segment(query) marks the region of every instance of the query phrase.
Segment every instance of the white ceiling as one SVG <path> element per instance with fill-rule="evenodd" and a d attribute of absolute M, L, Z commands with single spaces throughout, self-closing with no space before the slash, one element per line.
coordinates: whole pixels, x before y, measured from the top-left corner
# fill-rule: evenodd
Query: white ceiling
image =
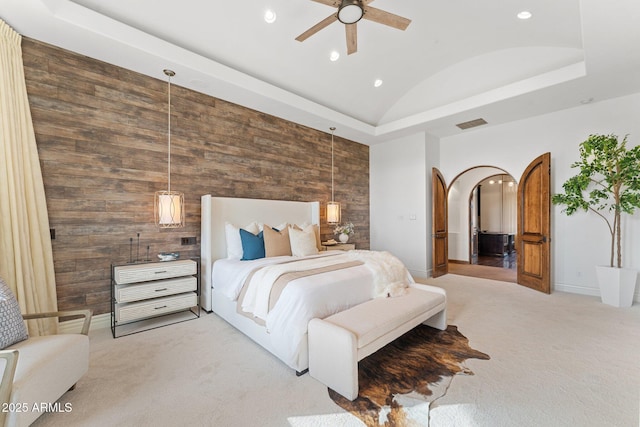
<path fill-rule="evenodd" d="M 366 20 L 358 22 L 358 52 L 347 56 L 344 26 L 337 21 L 303 42 L 294 41 L 296 36 L 337 10 L 310 0 L 247 0 L 243 1 L 165 0 L 0 0 L 0 17 L 21 34 L 163 80 L 165 67 L 176 71 L 173 83 L 327 132 L 330 126 L 337 126 L 336 134 L 366 144 L 375 144 L 422 130 L 441 137 L 463 132 L 454 124 L 482 117 L 492 125 L 579 105 L 590 100 L 597 101 L 640 91 L 640 1 L 636 0 L 437 0 L 376 0 L 373 6 L 413 20 L 405 32 Z M 278 13 L 276 22 L 268 25 L 262 18 L 268 8 Z M 525 22 L 516 18 L 517 12 L 529 9 L 534 16 Z M 328 60 L 331 50 L 341 53 L 336 63 Z M 373 81 L 380 78 L 385 84 L 374 89 Z"/>

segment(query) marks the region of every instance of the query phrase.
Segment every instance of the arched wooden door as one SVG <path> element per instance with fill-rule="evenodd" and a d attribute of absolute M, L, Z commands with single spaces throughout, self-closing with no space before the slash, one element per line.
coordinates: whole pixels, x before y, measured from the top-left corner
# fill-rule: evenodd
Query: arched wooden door
<path fill-rule="evenodd" d="M 517 283 L 541 292 L 550 293 L 550 203 L 550 153 L 545 153 L 531 162 L 523 174 L 518 187 L 518 218 L 516 242 L 517 252 Z"/>
<path fill-rule="evenodd" d="M 432 277 L 438 277 L 448 273 L 448 232 L 447 193 L 447 185 L 441 173 L 437 168 L 432 168 Z"/>

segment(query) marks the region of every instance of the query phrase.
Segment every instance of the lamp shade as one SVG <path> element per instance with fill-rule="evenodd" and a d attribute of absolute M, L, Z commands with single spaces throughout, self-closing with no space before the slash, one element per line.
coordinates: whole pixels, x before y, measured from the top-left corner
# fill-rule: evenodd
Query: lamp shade
<path fill-rule="evenodd" d="M 182 192 L 164 191 L 155 192 L 155 213 L 156 225 L 160 228 L 179 228 L 184 226 L 184 196 Z"/>
<path fill-rule="evenodd" d="M 340 203 L 333 201 L 327 202 L 327 224 L 340 224 L 341 214 Z"/>

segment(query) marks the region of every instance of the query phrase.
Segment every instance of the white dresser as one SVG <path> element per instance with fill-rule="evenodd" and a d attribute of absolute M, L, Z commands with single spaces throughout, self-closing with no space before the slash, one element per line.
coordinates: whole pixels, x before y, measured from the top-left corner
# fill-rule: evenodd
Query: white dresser
<path fill-rule="evenodd" d="M 114 338 L 145 330 L 199 317 L 200 313 L 199 303 L 200 281 L 199 261 L 190 259 L 183 260 L 117 265 L 113 265 L 111 282 L 112 304 L 112 333 Z"/>

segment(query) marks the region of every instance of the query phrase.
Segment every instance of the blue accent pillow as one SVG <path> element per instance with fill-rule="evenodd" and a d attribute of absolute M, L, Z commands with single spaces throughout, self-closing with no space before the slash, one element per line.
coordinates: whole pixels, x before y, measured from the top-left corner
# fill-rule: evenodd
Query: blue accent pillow
<path fill-rule="evenodd" d="M 240 260 L 252 260 L 266 257 L 265 256 L 265 249 L 263 233 L 262 231 L 256 235 L 243 229 L 240 229 L 240 235 L 242 246 L 243 252 L 243 256 Z"/>

